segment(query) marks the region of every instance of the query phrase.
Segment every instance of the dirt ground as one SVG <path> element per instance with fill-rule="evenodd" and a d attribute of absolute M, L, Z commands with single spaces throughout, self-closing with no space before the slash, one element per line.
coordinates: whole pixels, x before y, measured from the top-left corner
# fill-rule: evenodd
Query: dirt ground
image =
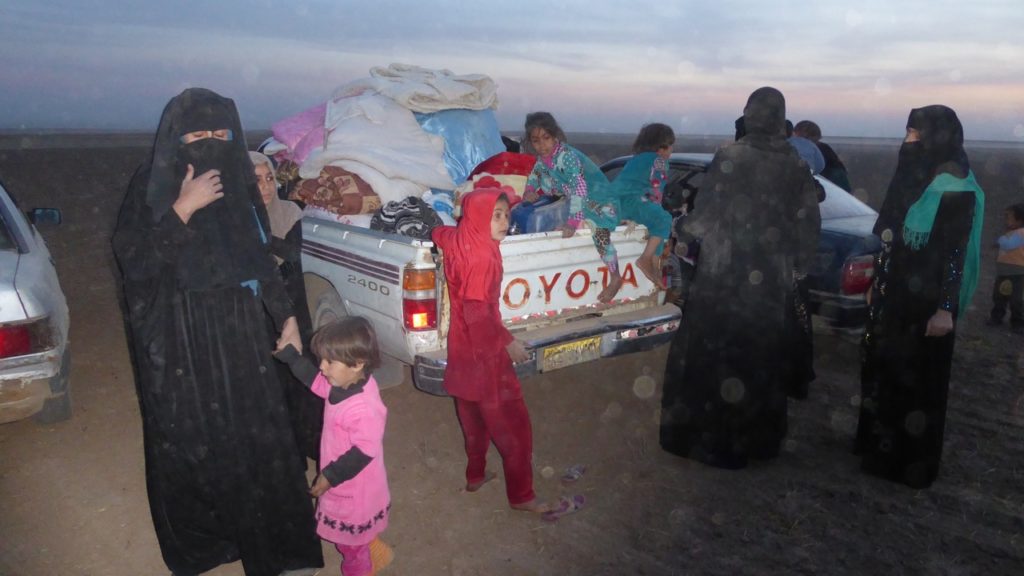
<path fill-rule="evenodd" d="M 450 400 L 429 396 L 405 385 L 382 392 L 390 414 L 385 448 L 393 501 L 392 522 L 385 536 L 397 553 L 389 574 L 455 575 L 910 574 L 937 575 L 1024 574 L 1024 337 L 984 326 L 993 274 L 992 240 L 1004 206 L 1022 199 L 1023 167 L 1019 148 L 970 150 L 979 179 L 988 194 L 983 273 L 973 307 L 959 327 L 942 473 L 931 490 L 917 491 L 863 475 L 849 450 L 856 421 L 858 353 L 855 344 L 820 335 L 816 340 L 817 377 L 808 400 L 790 403 L 790 434 L 779 459 L 741 471 L 722 471 L 662 453 L 656 441 L 661 379 L 668 348 L 560 370 L 523 382 L 535 436 L 536 487 L 542 497 L 582 492 L 587 508 L 552 525 L 508 509 L 500 479 L 475 494 L 463 494 L 461 435 Z M 128 177 L 148 151 L 110 138 L 84 139 L 76 149 L 54 149 L 35 140 L 0 139 L 0 176 L 24 208 L 50 206 L 63 210 L 64 224 L 44 230 L 71 308 L 73 419 L 44 427 L 30 420 L 0 425 L 0 575 L 166 575 L 150 520 L 144 479 L 141 424 L 117 293 L 117 273 L 108 241 Z M 893 146 L 838 146 L 860 195 L 877 207 L 896 158 Z M 628 150 L 628 141 L 576 143 L 601 161 Z M 567 466 L 578 462 L 589 468 L 580 481 L 567 490 L 557 480 Z M 338 574 L 338 553 L 325 544 L 326 574 Z M 209 573 L 223 576 L 243 574 L 237 562 Z M 680 141 L 676 150 L 698 150 L 716 143 Z"/>

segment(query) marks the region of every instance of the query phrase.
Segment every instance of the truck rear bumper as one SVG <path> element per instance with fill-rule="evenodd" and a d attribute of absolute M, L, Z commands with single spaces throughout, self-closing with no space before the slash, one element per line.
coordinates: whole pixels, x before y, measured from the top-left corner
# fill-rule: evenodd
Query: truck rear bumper
<path fill-rule="evenodd" d="M 680 322 L 680 309 L 672 304 L 666 304 L 631 312 L 596 318 L 584 318 L 556 326 L 551 326 L 515 335 L 523 340 L 530 352 L 528 361 L 513 365 L 520 379 L 566 366 L 591 360 L 653 349 L 670 341 Z M 446 397 L 443 380 L 447 362 L 447 350 L 439 350 L 416 355 L 414 365 L 414 385 L 423 392 Z M 570 347 L 581 342 L 580 351 L 570 349 L 568 354 L 562 352 L 562 348 Z M 557 361 L 553 360 L 553 352 L 559 352 Z"/>

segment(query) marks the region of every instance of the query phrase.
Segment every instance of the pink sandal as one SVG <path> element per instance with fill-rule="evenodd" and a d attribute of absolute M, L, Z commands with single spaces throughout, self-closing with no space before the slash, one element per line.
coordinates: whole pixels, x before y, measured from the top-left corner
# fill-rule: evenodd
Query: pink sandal
<path fill-rule="evenodd" d="M 558 521 L 561 517 L 574 513 L 583 508 L 585 502 L 585 498 L 581 493 L 570 497 L 560 497 L 556 508 L 543 513 L 541 518 L 545 521 L 552 522 Z"/>

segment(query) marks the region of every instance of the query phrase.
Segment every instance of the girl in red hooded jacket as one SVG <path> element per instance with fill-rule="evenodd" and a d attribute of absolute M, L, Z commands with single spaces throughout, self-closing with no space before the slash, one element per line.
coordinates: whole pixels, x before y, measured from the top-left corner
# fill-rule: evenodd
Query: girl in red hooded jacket
<path fill-rule="evenodd" d="M 444 379 L 445 390 L 455 399 L 456 410 L 464 436 L 468 462 L 466 472 L 466 490 L 473 493 L 495 476 L 486 469 L 486 454 L 492 441 L 502 458 L 508 502 L 513 509 L 542 513 L 550 509 L 537 499 L 533 489 L 531 424 L 513 363 L 527 360 L 528 354 L 522 342 L 515 339 L 502 323 L 498 303 L 503 270 L 499 244 L 506 236 L 509 223 L 509 203 L 505 193 L 498 189 L 478 189 L 465 195 L 462 200 L 462 216 L 457 227 L 443 226 L 435 228 L 432 233 L 433 242 L 442 250 L 451 306 L 451 325 L 448 336 L 448 361 Z"/>

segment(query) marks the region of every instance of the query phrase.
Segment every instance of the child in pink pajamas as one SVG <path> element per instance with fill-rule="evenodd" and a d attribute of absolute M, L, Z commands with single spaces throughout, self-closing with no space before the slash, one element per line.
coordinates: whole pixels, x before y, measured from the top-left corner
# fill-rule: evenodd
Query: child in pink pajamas
<path fill-rule="evenodd" d="M 319 370 L 290 345 L 277 353 L 279 359 L 289 364 L 295 376 L 325 401 L 323 430 L 320 447 L 320 470 L 309 493 L 318 498 L 316 514 L 318 536 L 334 544 L 343 557 L 342 572 L 343 576 L 361 576 L 373 574 L 390 562 L 393 553 L 387 545 L 375 539 L 387 527 L 391 503 L 383 456 L 383 438 L 387 413 L 375 380 L 369 373 L 380 364 L 380 356 L 374 330 L 367 320 L 361 317 L 347 317 L 322 327 L 312 339 L 311 348 L 320 361 Z M 371 559 L 371 542 L 378 563 L 375 567 Z"/>

